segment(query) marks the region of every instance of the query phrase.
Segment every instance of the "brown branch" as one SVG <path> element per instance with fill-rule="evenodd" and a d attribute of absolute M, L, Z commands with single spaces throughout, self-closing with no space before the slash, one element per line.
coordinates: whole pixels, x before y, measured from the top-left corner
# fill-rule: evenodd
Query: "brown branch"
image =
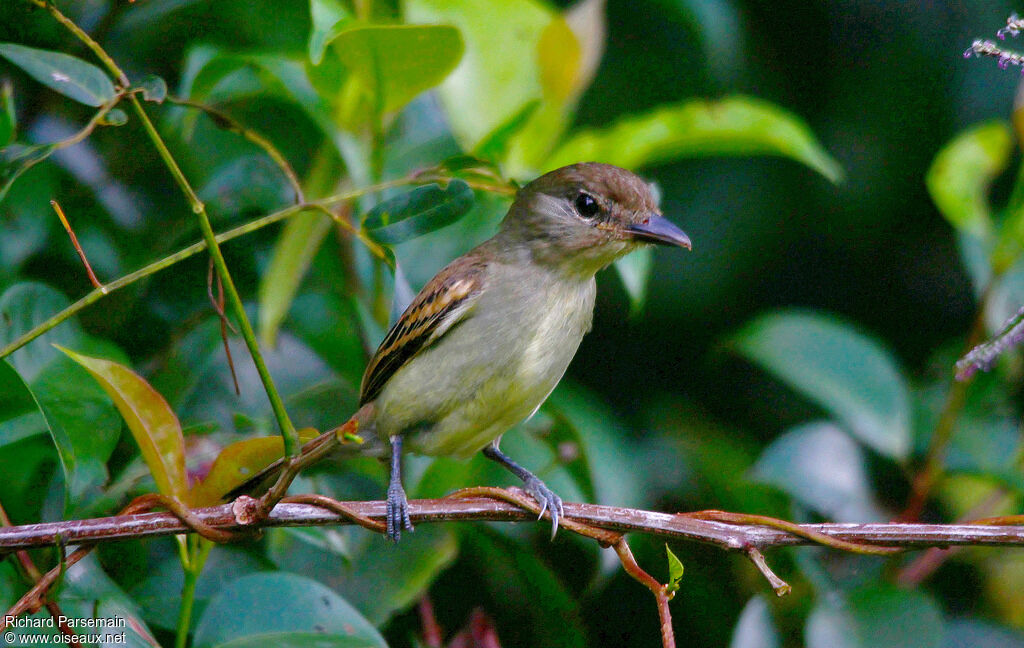
<path fill-rule="evenodd" d="M 814 540 L 780 529 L 750 524 L 733 524 L 695 517 L 691 514 L 673 514 L 601 505 L 566 503 L 564 528 L 569 529 L 574 522 L 618 533 L 635 532 L 714 545 L 727 550 L 744 551 L 750 546 L 762 550 L 774 547 L 817 544 Z M 847 542 L 911 549 L 970 545 L 993 546 L 1024 546 L 1024 525 L 881 523 L 863 524 L 828 523 L 795 525 L 801 532 L 810 536 L 817 534 Z M 0 554 L 28 548 L 53 545 L 58 535 L 69 545 L 188 533 L 192 530 L 172 513 L 143 513 L 101 518 L 43 523 L 0 528 Z M 490 497 L 456 497 L 410 501 L 411 519 L 417 523 L 457 521 L 532 521 L 536 515 L 513 504 L 494 500 Z M 265 521 L 257 525 L 268 527 L 341 525 L 354 523 L 347 517 L 310 504 L 284 503 L 277 505 Z M 230 504 L 189 511 L 194 522 L 212 530 L 235 531 L 253 528 L 236 520 Z M 376 521 L 385 520 L 385 501 L 355 501 L 342 503 L 350 513 Z M 508 489 L 512 498 L 522 493 L 517 489 Z"/>
<path fill-rule="evenodd" d="M 81 648 L 81 644 L 76 640 L 72 639 L 76 633 L 65 621 L 66 617 L 56 601 L 48 598 L 43 602 L 49 614 L 56 622 L 61 633 L 70 639 L 66 643 L 75 648 Z M 17 559 L 27 577 L 34 587 L 44 577 L 36 566 L 27 550 L 18 550 L 16 554 Z M 0 505 L 0 525 L 7 527 L 13 525 L 1 503 Z"/>

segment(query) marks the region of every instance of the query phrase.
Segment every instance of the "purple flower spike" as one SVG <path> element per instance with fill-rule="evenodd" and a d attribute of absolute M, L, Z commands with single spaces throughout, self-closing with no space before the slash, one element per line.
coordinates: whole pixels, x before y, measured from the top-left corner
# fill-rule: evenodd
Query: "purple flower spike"
<path fill-rule="evenodd" d="M 1000 69 L 1007 69 L 1010 62 L 1009 58 L 1005 56 L 1000 56 L 998 60 L 998 65 Z"/>

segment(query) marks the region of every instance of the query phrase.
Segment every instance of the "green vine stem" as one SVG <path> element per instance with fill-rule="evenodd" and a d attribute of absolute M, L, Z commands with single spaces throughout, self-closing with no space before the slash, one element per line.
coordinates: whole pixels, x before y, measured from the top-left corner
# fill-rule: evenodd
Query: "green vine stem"
<path fill-rule="evenodd" d="M 132 95 L 130 102 L 162 159 L 189 202 L 198 219 L 199 225 L 215 268 L 220 278 L 244 340 L 248 348 L 267 395 L 281 431 L 286 456 L 294 456 L 299 452 L 301 444 L 296 431 L 286 411 L 283 400 L 275 385 L 260 351 L 254 330 L 244 310 L 244 306 L 217 241 L 204 205 L 186 178 L 136 96 Z"/>
<path fill-rule="evenodd" d="M 183 564 L 184 576 L 184 581 L 175 642 L 175 648 L 186 648 L 189 633 L 197 584 L 203 568 L 211 550 L 216 545 L 209 540 L 195 536 L 190 536 L 188 564 Z"/>

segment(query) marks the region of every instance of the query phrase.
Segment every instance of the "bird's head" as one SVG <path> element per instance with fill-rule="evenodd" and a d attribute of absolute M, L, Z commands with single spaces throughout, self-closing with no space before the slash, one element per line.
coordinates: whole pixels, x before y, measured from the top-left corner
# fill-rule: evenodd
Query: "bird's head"
<path fill-rule="evenodd" d="M 690 248 L 690 240 L 684 232 L 662 216 L 649 185 L 633 173 L 612 165 L 597 163 L 578 163 L 549 172 L 526 185 L 520 190 L 502 226 L 502 236 L 529 249 L 537 261 L 582 274 L 593 274 L 618 258 L 645 244 L 662 244 Z"/>

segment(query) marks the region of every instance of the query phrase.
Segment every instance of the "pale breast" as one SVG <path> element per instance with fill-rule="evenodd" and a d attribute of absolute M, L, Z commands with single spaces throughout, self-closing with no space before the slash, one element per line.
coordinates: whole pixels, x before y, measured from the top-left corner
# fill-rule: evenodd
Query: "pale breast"
<path fill-rule="evenodd" d="M 563 375 L 591 323 L 595 293 L 595 282 L 556 280 L 506 269 L 492 280 L 470 316 L 395 375 L 381 394 L 382 414 L 380 421 L 386 434 L 403 433 L 399 428 L 418 425 L 408 438 L 408 448 L 421 454 L 471 456 L 510 428 L 530 416 L 549 395 Z"/>

